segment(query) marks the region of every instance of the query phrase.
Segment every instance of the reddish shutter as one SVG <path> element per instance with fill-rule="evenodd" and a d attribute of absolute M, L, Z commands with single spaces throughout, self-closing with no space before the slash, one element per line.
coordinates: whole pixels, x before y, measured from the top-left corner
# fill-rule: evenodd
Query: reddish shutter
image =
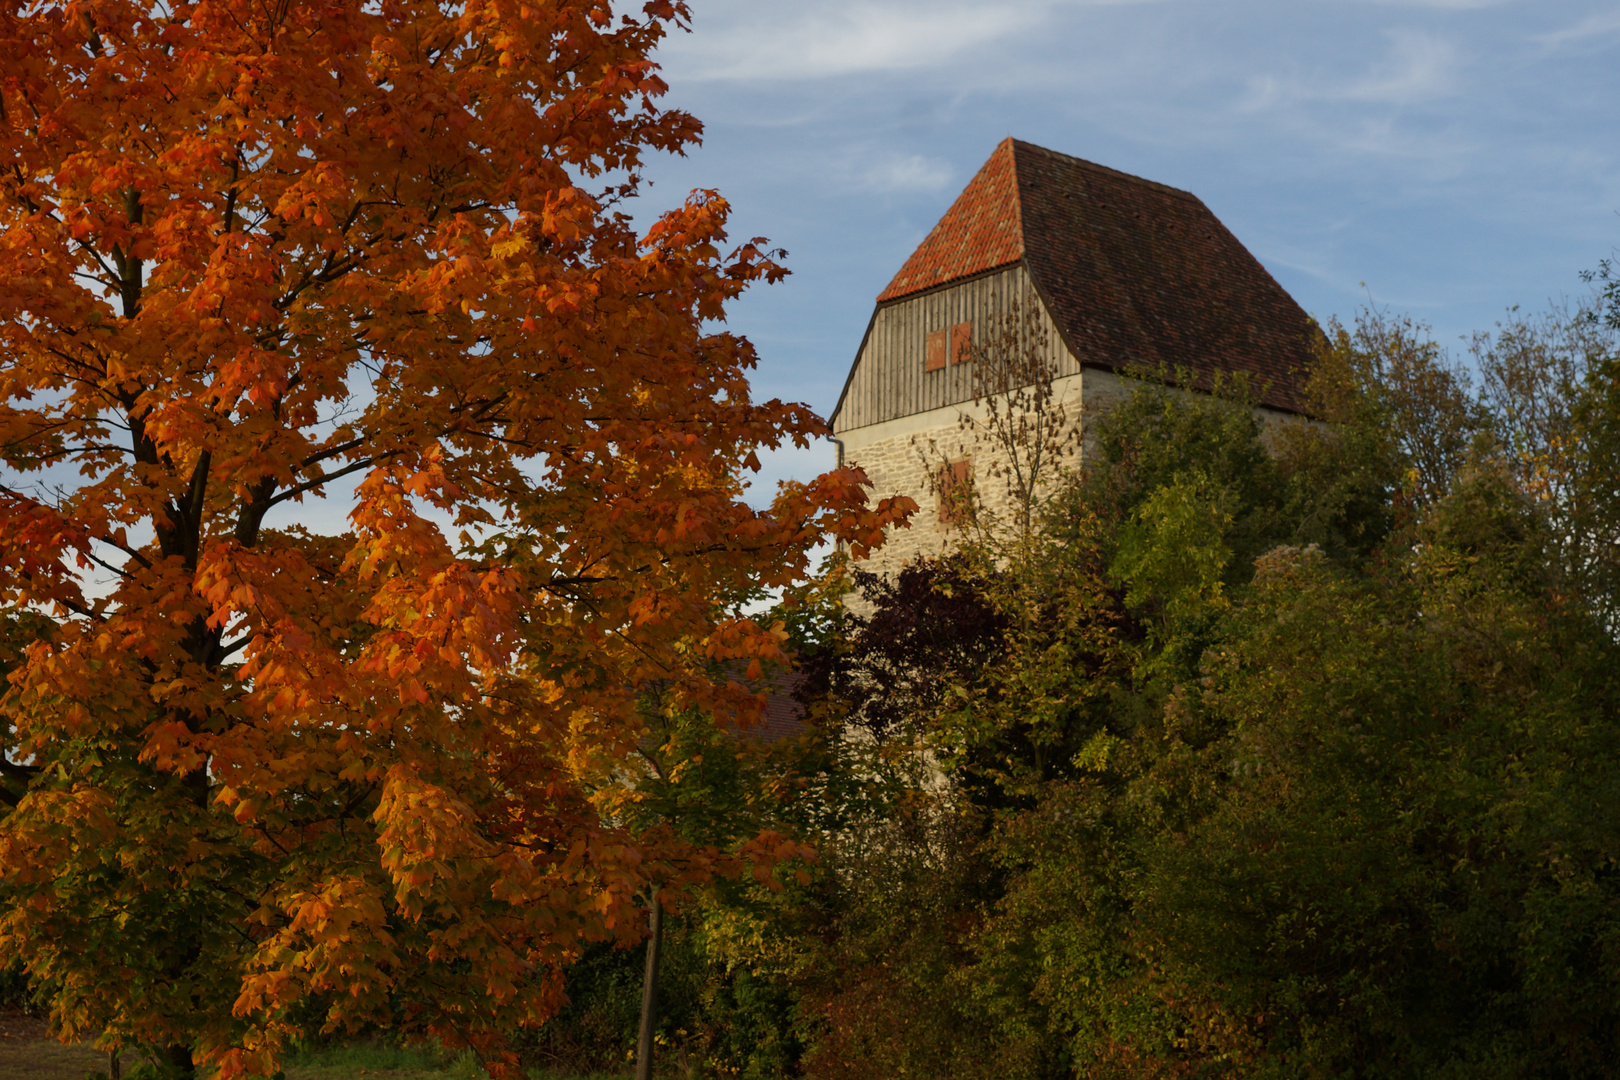
<path fill-rule="evenodd" d="M 971 357 L 972 322 L 963 322 L 954 325 L 951 329 L 951 363 L 956 364 L 966 363 Z"/>
<path fill-rule="evenodd" d="M 941 370 L 946 366 L 947 334 L 946 330 L 939 330 L 927 334 L 925 370 L 930 371 Z"/>
<path fill-rule="evenodd" d="M 970 506 L 972 480 L 971 463 L 965 460 L 943 465 L 938 474 L 939 521 L 946 524 L 955 524 L 967 519 Z"/>

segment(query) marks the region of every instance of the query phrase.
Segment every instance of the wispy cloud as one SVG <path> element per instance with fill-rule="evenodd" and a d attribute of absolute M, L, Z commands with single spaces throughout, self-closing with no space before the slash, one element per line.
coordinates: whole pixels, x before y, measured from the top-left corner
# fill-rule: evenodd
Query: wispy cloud
<path fill-rule="evenodd" d="M 1350 100 L 1405 105 L 1449 95 L 1455 91 L 1459 64 L 1456 47 L 1449 41 L 1426 32 L 1406 30 L 1390 31 L 1392 43 L 1390 54 L 1375 64 L 1365 75 L 1346 86 L 1335 95 Z"/>
<path fill-rule="evenodd" d="M 1386 6 L 1395 6 L 1449 10 L 1469 10 L 1499 7 L 1522 2 L 1522 0 L 1369 0 L 1369 2 Z"/>
<path fill-rule="evenodd" d="M 1559 30 L 1535 36 L 1534 40 L 1550 51 L 1574 44 L 1580 44 L 1613 37 L 1620 33 L 1620 8 L 1594 13 L 1573 24 Z"/>
<path fill-rule="evenodd" d="M 687 78 L 737 80 L 813 79 L 869 72 L 896 71 L 934 66 L 971 47 L 1024 31 L 1042 13 L 1028 4 L 928 4 L 894 2 L 886 3 L 828 3 L 813 6 L 756 3 L 707 34 L 700 32 L 669 47 Z"/>
<path fill-rule="evenodd" d="M 1470 168 L 1481 148 L 1480 141 L 1444 131 L 1414 130 L 1387 117 L 1362 119 L 1335 129 L 1328 141 L 1339 150 L 1360 156 L 1402 160 L 1417 168 L 1426 181 L 1457 176 Z"/>
<path fill-rule="evenodd" d="M 1251 111 L 1305 102 L 1356 102 L 1404 106 L 1441 98 L 1457 92 L 1461 64 L 1456 47 L 1446 39 L 1427 32 L 1411 30 L 1396 30 L 1386 33 L 1391 45 L 1386 55 L 1373 62 L 1361 74 L 1350 77 L 1325 74 L 1279 76 L 1275 74 L 1253 75 L 1248 81 L 1248 94 L 1239 107 Z"/>
<path fill-rule="evenodd" d="M 796 80 L 933 68 L 988 45 L 1026 35 L 1062 9 L 1127 6 L 1161 0 L 823 0 L 809 5 L 797 0 L 752 0 L 734 5 L 716 4 L 699 14 L 696 34 L 671 41 L 664 50 L 679 65 L 683 78 L 707 80 Z"/>
<path fill-rule="evenodd" d="M 905 192 L 936 191 L 950 184 L 954 174 L 949 162 L 920 155 L 895 155 L 880 161 L 868 169 L 864 176 L 865 186 L 875 190 L 887 192 Z"/>

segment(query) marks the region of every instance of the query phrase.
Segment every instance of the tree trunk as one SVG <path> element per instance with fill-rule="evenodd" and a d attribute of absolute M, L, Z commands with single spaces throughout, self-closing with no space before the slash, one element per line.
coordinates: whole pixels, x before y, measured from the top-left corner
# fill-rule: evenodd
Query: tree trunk
<path fill-rule="evenodd" d="M 649 902 L 649 936 L 647 944 L 643 992 L 640 1019 L 635 1080 L 651 1080 L 653 1073 L 653 1036 L 656 1019 L 656 996 L 662 932 L 662 910 L 656 887 Z"/>
<path fill-rule="evenodd" d="M 184 1045 L 170 1045 L 164 1050 L 163 1057 L 168 1070 L 172 1076 L 186 1080 L 194 1077 L 196 1072 L 191 1047 Z"/>

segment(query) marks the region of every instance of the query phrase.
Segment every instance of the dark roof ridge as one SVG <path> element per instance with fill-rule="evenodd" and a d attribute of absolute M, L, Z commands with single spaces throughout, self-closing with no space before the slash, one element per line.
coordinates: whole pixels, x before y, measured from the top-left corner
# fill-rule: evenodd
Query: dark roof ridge
<path fill-rule="evenodd" d="M 1186 198 L 1202 204 L 1202 200 L 1193 192 L 1147 178 L 1118 169 L 1009 136 L 1009 140 L 1016 149 L 1025 149 L 1045 154 L 1072 164 L 1116 178 L 1158 189 L 1168 193 Z"/>

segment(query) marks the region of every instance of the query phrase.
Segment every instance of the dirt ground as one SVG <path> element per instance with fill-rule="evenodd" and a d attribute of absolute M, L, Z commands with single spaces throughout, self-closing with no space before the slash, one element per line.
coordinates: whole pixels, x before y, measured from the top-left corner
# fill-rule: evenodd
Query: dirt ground
<path fill-rule="evenodd" d="M 0 1080 L 83 1080 L 90 1072 L 107 1070 L 108 1058 L 87 1044 L 66 1046 L 50 1038 L 43 1020 L 0 1011 Z"/>

